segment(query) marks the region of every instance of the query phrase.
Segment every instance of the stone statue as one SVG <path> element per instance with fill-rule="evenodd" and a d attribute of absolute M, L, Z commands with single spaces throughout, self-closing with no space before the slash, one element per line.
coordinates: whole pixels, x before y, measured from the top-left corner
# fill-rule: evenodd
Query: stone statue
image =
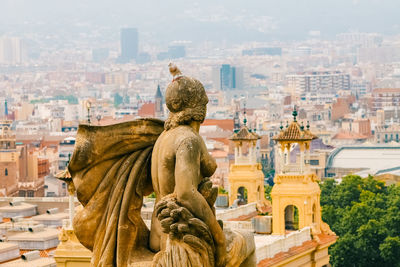
<path fill-rule="evenodd" d="M 154 119 L 143 119 L 103 127 L 84 125 L 79 126 L 74 153 L 68 168 L 77 192 L 77 196 L 84 208 L 76 214 L 73 224 L 76 236 L 83 245 L 93 251 L 91 265 L 96 266 L 158 266 L 162 267 L 189 266 L 255 266 L 254 241 L 252 234 L 235 232 L 222 228 L 222 222 L 218 222 L 215 215 L 214 203 L 217 196 L 217 190 L 208 178 L 214 173 L 216 166 L 214 159 L 208 154 L 205 144 L 199 134 L 199 128 L 205 117 L 208 98 L 202 85 L 198 80 L 182 75 L 176 66 L 170 64 L 170 71 L 174 78 L 166 92 L 166 103 L 170 113 L 166 122 Z M 140 216 L 144 196 L 154 191 L 156 195 L 156 202 L 150 232 Z"/>

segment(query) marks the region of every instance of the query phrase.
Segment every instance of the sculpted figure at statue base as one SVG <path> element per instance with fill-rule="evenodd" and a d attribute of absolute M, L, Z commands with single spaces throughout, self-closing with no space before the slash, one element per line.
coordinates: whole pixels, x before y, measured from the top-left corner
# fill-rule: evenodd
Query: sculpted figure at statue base
<path fill-rule="evenodd" d="M 73 180 L 78 198 L 84 208 L 74 217 L 74 230 L 77 237 L 83 245 L 93 251 L 91 266 L 156 266 L 169 267 L 204 266 L 208 267 L 233 266 L 255 266 L 255 252 L 254 238 L 251 233 L 223 230 L 222 223 L 216 220 L 214 204 L 217 196 L 217 190 L 208 178 L 215 172 L 216 166 L 215 160 L 210 156 L 199 133 L 200 124 L 204 121 L 208 99 L 202 84 L 196 79 L 184 76 L 175 65 L 170 65 L 170 71 L 173 76 L 173 80 L 166 90 L 166 104 L 170 112 L 166 122 L 154 119 L 141 119 L 130 122 L 101 127 L 97 126 L 81 125 L 78 131 L 75 150 L 68 168 Z M 151 231 L 147 228 L 142 219 L 140 213 L 144 197 L 154 191 L 157 195 L 151 225 Z"/>

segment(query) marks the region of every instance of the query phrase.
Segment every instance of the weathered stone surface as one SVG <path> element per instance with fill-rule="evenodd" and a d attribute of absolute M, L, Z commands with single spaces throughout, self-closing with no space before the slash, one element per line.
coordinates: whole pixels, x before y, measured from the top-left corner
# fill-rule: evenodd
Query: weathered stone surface
<path fill-rule="evenodd" d="M 84 208 L 74 217 L 74 228 L 76 236 L 83 245 L 93 251 L 91 266 L 163 266 L 168 267 L 185 266 L 255 266 L 254 255 L 254 238 L 250 234 L 226 230 L 222 231 L 222 223 L 216 220 L 214 206 L 218 193 L 208 178 L 215 172 L 216 166 L 215 160 L 209 155 L 203 140 L 199 134 L 199 128 L 205 117 L 208 99 L 202 84 L 195 79 L 183 76 L 176 66 L 171 65 L 170 70 L 174 77 L 166 92 L 166 103 L 170 113 L 166 123 L 153 119 L 138 120 L 110 126 L 100 127 L 84 125 L 80 126 L 76 141 L 76 147 L 68 169 L 71 174 L 78 198 Z M 144 196 L 150 194 L 153 190 L 156 194 L 156 204 L 152 219 L 151 231 L 146 227 L 140 214 Z"/>
<path fill-rule="evenodd" d="M 168 234 L 166 248 L 155 255 L 152 267 L 185 266 L 201 266 L 210 267 L 215 266 L 214 257 L 215 246 L 213 238 L 206 224 L 192 215 L 186 208 L 179 205 L 174 195 L 168 195 L 160 201 L 156 207 L 157 218 L 161 221 L 161 225 L 164 233 Z M 249 232 L 232 231 L 225 228 L 224 233 L 227 245 L 226 247 L 227 259 L 224 266 L 255 266 L 255 259 L 254 255 L 255 247 L 253 235 Z"/>

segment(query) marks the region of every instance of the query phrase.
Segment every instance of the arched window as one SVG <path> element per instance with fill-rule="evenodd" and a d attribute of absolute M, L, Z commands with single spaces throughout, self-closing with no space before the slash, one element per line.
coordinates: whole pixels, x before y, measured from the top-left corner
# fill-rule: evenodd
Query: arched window
<path fill-rule="evenodd" d="M 237 193 L 237 197 L 239 200 L 239 204 L 242 205 L 247 204 L 247 190 L 246 188 L 242 186 L 243 187 L 239 187 Z"/>
<path fill-rule="evenodd" d="M 299 224 L 299 214 L 298 209 L 296 206 L 292 205 L 288 205 L 285 209 L 285 229 L 288 230 L 298 230 Z"/>
<path fill-rule="evenodd" d="M 316 215 L 316 208 L 315 204 L 313 204 L 312 213 L 312 223 L 315 223 Z"/>
<path fill-rule="evenodd" d="M 5 172 L 5 176 L 8 176 L 8 169 L 6 167 Z"/>

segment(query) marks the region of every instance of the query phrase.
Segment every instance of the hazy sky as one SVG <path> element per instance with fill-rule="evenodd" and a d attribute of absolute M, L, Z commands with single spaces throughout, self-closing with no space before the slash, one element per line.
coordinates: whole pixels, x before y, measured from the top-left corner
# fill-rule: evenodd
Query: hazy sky
<path fill-rule="evenodd" d="M 116 32 L 114 37 L 118 38 L 119 28 L 123 26 L 131 26 L 139 28 L 141 39 L 163 42 L 169 42 L 174 40 L 209 41 L 224 40 L 233 42 L 306 39 L 308 31 L 315 30 L 320 31 L 322 37 L 332 38 L 338 33 L 352 30 L 363 32 L 379 32 L 385 34 L 400 34 L 400 0 L 240 0 L 203 0 L 199 1 L 177 0 L 160 0 L 156 1 L 146 0 L 107 0 L 0 0 L 0 33 L 28 34 L 36 32 L 67 35 L 85 32 L 92 32 L 97 29 L 107 29 L 111 32 Z"/>

